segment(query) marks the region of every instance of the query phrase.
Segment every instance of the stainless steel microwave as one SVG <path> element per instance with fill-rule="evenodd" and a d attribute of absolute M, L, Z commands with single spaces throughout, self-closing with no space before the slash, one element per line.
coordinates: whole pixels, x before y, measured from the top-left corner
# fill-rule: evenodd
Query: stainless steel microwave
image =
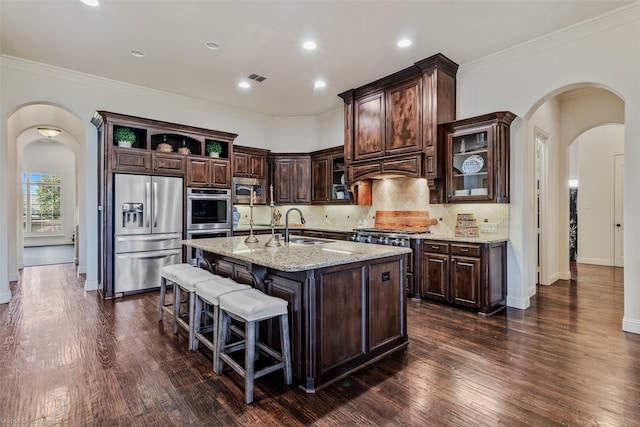
<path fill-rule="evenodd" d="M 266 184 L 266 180 L 262 179 L 235 177 L 233 179 L 233 204 L 250 204 L 251 190 L 255 191 L 255 195 L 254 204 L 267 204 L 267 197 L 268 189 Z"/>

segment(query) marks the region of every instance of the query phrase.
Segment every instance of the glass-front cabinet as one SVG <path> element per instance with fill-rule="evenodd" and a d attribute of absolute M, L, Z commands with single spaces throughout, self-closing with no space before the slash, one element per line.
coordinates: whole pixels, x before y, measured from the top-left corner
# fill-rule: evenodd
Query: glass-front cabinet
<path fill-rule="evenodd" d="M 509 203 L 509 127 L 515 116 L 509 112 L 498 112 L 468 119 L 459 120 L 441 125 L 446 145 L 446 169 L 447 173 L 445 187 L 447 203 L 472 202 L 480 203 L 486 202 Z"/>

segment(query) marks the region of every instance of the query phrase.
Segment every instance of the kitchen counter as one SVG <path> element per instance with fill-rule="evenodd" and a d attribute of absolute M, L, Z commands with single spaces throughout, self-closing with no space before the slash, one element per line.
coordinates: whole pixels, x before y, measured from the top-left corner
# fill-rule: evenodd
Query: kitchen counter
<path fill-rule="evenodd" d="M 506 236 L 490 233 L 481 234 L 479 237 L 458 237 L 452 234 L 421 233 L 422 234 L 415 234 L 411 235 L 412 239 L 441 240 L 469 243 L 497 243 L 506 242 L 510 239 Z"/>
<path fill-rule="evenodd" d="M 220 275 L 230 277 L 239 282 L 251 284 L 267 294 L 284 299 L 288 304 L 293 375 L 305 391 L 311 393 L 389 354 L 405 348 L 408 343 L 406 315 L 406 281 L 407 263 L 412 249 L 323 239 L 324 243 L 316 244 L 289 243 L 275 248 L 265 247 L 270 235 L 260 235 L 258 244 L 245 244 L 246 236 L 226 237 L 182 241 L 186 245 L 197 247 L 196 256 L 199 266 L 208 268 Z M 263 322 L 265 331 L 260 333 L 271 347 L 279 349 L 279 322 Z"/>
<path fill-rule="evenodd" d="M 410 254 L 412 249 L 391 246 L 373 245 L 343 241 L 323 239 L 312 239 L 327 242 L 319 244 L 282 243 L 280 247 L 273 248 L 264 246 L 269 239 L 268 235 L 258 236 L 260 242 L 253 244 L 245 243 L 246 236 L 189 240 L 182 241 L 184 244 L 208 252 L 229 257 L 285 272 L 297 272 L 364 261 L 396 255 Z"/>

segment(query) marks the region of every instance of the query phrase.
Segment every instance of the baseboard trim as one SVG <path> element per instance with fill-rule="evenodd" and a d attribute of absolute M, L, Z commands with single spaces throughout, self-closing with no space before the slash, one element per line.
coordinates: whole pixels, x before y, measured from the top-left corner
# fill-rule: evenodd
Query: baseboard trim
<path fill-rule="evenodd" d="M 98 290 L 98 286 L 99 284 L 97 280 L 87 280 L 86 279 L 84 289 L 85 287 L 85 291 L 94 291 Z"/>
<path fill-rule="evenodd" d="M 622 327 L 623 331 L 632 333 L 636 334 L 640 334 L 640 320 L 636 319 L 632 319 L 625 317 L 623 318 Z"/>
<path fill-rule="evenodd" d="M 10 302 L 12 297 L 11 292 L 0 293 L 0 304 L 5 304 Z"/>
<path fill-rule="evenodd" d="M 530 299 L 528 298 L 518 298 L 507 296 L 507 299 L 506 304 L 508 307 L 525 310 L 526 309 L 530 307 Z"/>
<path fill-rule="evenodd" d="M 558 275 L 559 276 L 558 280 L 571 280 L 571 272 L 569 271 L 565 271 L 567 272 L 559 272 Z"/>
<path fill-rule="evenodd" d="M 600 265 L 603 266 L 611 266 L 611 260 L 607 259 L 591 258 L 582 257 L 578 257 L 576 261 L 577 263 L 582 264 Z"/>
<path fill-rule="evenodd" d="M 9 276 L 9 280 L 10 282 L 14 282 L 19 280 L 19 273 L 15 272 L 17 273 L 11 273 Z"/>
<path fill-rule="evenodd" d="M 80 274 L 86 274 L 86 266 L 82 265 L 83 266 L 79 265 L 77 267 L 77 273 Z"/>

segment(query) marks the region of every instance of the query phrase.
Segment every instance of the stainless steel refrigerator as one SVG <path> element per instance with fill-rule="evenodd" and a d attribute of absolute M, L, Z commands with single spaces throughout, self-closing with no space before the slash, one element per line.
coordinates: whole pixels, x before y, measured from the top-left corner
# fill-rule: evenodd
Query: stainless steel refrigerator
<path fill-rule="evenodd" d="M 115 278 L 114 283 L 114 293 L 129 293 L 160 287 L 160 268 L 165 265 L 182 262 L 183 196 L 183 183 L 182 178 L 139 175 L 115 174 L 114 193 L 114 222 L 115 226 L 114 259 Z"/>

